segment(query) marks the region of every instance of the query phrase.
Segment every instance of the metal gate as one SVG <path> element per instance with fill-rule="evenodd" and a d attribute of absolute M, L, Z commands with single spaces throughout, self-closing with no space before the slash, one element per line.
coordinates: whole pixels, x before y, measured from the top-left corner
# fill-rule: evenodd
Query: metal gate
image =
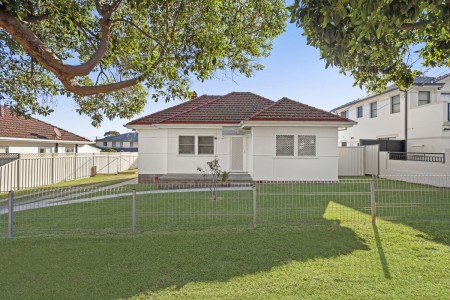
<path fill-rule="evenodd" d="M 364 154 L 364 171 L 366 175 L 374 175 L 378 176 L 379 174 L 379 145 L 371 145 L 369 146 L 365 146 L 364 149 L 365 153 Z"/>

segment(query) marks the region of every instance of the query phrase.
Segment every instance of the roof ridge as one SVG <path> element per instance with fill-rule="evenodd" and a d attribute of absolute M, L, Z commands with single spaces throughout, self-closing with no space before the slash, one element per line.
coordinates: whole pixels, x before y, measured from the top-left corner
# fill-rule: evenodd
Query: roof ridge
<path fill-rule="evenodd" d="M 30 116 L 30 118 L 36 121 L 40 122 L 58 129 L 68 133 L 85 140 L 87 142 L 92 142 L 91 140 L 79 135 L 67 130 L 49 123 Z M 22 116 L 16 115 L 5 105 L 4 104 L 4 109 L 9 113 L 14 116 L 20 118 L 20 117 L 25 118 Z M 68 141 L 72 141 L 70 140 L 65 140 Z"/>
<path fill-rule="evenodd" d="M 223 97 L 225 96 L 218 96 L 210 100 L 206 100 L 205 103 L 198 105 L 200 106 L 193 107 L 189 109 L 161 120 L 157 122 L 156 123 L 156 124 L 160 124 L 161 123 L 169 120 L 173 118 L 177 117 L 181 115 L 189 112 L 195 109 L 202 107 L 219 98 Z M 209 96 L 205 94 L 201 96 Z M 212 95 L 213 97 L 216 95 Z M 196 99 L 199 98 L 198 96 Z"/>
<path fill-rule="evenodd" d="M 256 116 L 261 113 L 268 109 L 273 107 L 274 106 L 278 103 L 278 101 L 274 101 L 269 99 L 266 99 L 272 101 L 273 103 L 269 105 L 268 106 L 263 108 L 252 115 L 246 118 L 245 121 L 255 117 Z"/>

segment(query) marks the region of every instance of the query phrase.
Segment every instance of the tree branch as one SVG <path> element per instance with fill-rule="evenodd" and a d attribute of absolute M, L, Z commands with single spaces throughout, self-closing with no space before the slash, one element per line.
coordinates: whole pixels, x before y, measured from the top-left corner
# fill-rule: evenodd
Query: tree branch
<path fill-rule="evenodd" d="M 134 27 L 135 28 L 144 35 L 144 36 L 149 38 L 157 42 L 159 42 L 153 36 L 146 32 L 138 26 L 133 22 L 129 20 L 121 18 L 117 19 L 112 20 L 113 25 L 119 22 L 123 22 L 128 24 Z"/>
<path fill-rule="evenodd" d="M 104 85 L 94 86 L 82 86 L 72 80 L 66 82 L 62 81 L 63 84 L 66 89 L 78 95 L 83 96 L 89 96 L 103 93 L 107 93 L 117 91 L 126 88 L 131 87 L 139 83 L 143 79 L 142 76 L 139 76 L 134 78 L 114 83 Z"/>
<path fill-rule="evenodd" d="M 22 19 L 23 22 L 29 24 L 33 24 L 50 18 L 50 15 L 48 14 L 45 14 L 41 15 L 35 15 L 37 16 L 30 15 L 23 18 Z"/>
<path fill-rule="evenodd" d="M 425 28 L 430 23 L 427 21 L 421 20 L 415 23 L 405 23 L 401 25 L 401 29 L 406 30 L 413 30 Z"/>

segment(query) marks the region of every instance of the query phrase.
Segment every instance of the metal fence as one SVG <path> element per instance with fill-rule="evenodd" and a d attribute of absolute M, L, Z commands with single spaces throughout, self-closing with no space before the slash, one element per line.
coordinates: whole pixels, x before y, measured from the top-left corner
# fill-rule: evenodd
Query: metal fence
<path fill-rule="evenodd" d="M 432 162 L 445 163 L 445 153 L 434 153 L 412 152 L 389 152 L 389 159 L 392 160 L 404 160 L 415 161 Z"/>
<path fill-rule="evenodd" d="M 160 230 L 195 230 L 217 228 L 254 228 L 263 226 L 296 225 L 330 225 L 345 221 L 356 222 L 369 225 L 378 218 L 397 222 L 420 223 L 430 226 L 437 223 L 450 225 L 450 189 L 446 188 L 401 181 L 401 177 L 397 176 L 389 179 L 342 179 L 337 182 L 269 182 L 253 184 L 233 184 L 215 189 L 208 185 L 182 185 L 178 184 L 128 185 L 117 187 L 101 187 L 37 189 L 0 194 L 0 237 L 24 236 L 54 234 L 103 233 L 131 233 Z M 443 176 L 441 180 L 450 180 L 450 177 Z"/>
<path fill-rule="evenodd" d="M 42 186 L 72 180 L 84 178 L 97 174 L 114 174 L 121 171 L 137 168 L 138 153 L 53 153 L 51 154 L 21 154 L 16 158 L 8 163 L 0 166 L 0 191 L 17 190 Z"/>

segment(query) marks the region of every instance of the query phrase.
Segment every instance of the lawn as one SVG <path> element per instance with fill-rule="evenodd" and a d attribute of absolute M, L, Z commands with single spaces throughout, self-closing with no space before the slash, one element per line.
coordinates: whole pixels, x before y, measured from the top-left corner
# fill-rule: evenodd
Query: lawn
<path fill-rule="evenodd" d="M 448 299 L 450 264 L 450 189 L 383 180 L 376 181 L 378 220 L 377 227 L 370 224 L 370 190 L 367 180 L 344 180 L 340 183 L 278 184 L 257 185 L 257 229 L 252 231 L 253 190 L 219 191 L 220 200 L 212 200 L 210 191 L 183 192 L 167 189 L 156 190 L 156 185 L 140 186 L 136 201 L 138 235 L 131 235 L 131 189 L 137 186 L 128 186 L 96 193 L 90 196 L 105 197 L 100 200 L 16 212 L 16 238 L 12 240 L 0 239 L 0 273 L 1 299 L 53 299 L 170 298 L 251 298 L 359 299 L 363 298 Z M 0 235 L 6 232 L 6 215 L 0 215 Z"/>
<path fill-rule="evenodd" d="M 364 217 L 361 212 L 334 202 L 330 202 L 322 217 L 329 221 L 329 225 L 268 226 L 256 229 L 224 229 L 189 231 L 167 231 L 147 232 L 136 235 L 85 235 L 18 238 L 14 240 L 0 242 L 0 282 L 2 299 L 110 299 L 114 298 L 157 299 L 188 298 L 200 299 L 223 298 L 228 299 L 241 298 L 251 299 L 272 298 L 345 299 L 448 299 L 450 284 L 448 277 L 450 270 L 450 249 L 448 244 L 434 241 L 432 236 L 406 225 L 379 220 L 377 227 L 347 219 L 343 213 L 337 217 L 333 212 L 347 210 L 347 215 Z"/>

